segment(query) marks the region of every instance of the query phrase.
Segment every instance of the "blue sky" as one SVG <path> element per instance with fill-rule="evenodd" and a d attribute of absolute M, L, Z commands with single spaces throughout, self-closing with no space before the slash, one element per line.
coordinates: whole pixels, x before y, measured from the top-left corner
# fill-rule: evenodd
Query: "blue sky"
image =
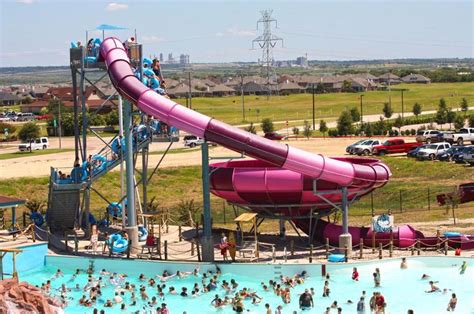
<path fill-rule="evenodd" d="M 404 58 L 473 57 L 473 21 L 474 17 L 473 1 L 300 1 L 147 1 L 55 0 L 0 0 L 0 25 L 1 29 L 0 66 L 68 65 L 68 50 L 70 41 L 85 40 L 85 31 L 103 23 L 121 25 L 131 30 L 108 34 L 117 35 L 125 39 L 137 29 L 139 40 L 145 44 L 146 55 L 172 52 L 175 57 L 182 53 L 190 54 L 191 62 L 211 62 L 256 61 L 261 55 L 260 50 L 252 50 L 252 39 L 260 34 L 255 25 L 262 9 L 273 9 L 273 15 L 278 21 L 278 28 L 273 31 L 284 39 L 284 47 L 278 47 L 274 52 L 275 60 L 292 59 L 307 53 L 309 59 L 337 60 Z"/>

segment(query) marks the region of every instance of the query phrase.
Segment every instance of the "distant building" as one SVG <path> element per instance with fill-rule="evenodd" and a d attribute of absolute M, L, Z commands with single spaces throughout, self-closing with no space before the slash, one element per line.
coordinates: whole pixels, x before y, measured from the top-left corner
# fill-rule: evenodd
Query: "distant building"
<path fill-rule="evenodd" d="M 21 98 L 18 96 L 17 95 L 6 92 L 0 92 L 0 106 L 6 106 L 20 104 L 21 102 Z"/>
<path fill-rule="evenodd" d="M 159 58 L 160 62 L 163 63 L 164 61 L 164 57 L 163 53 L 160 53 Z"/>
<path fill-rule="evenodd" d="M 386 73 L 381 75 L 378 77 L 378 82 L 387 85 L 392 85 L 401 83 L 400 77 L 397 76 L 397 75 L 390 73 Z"/>
<path fill-rule="evenodd" d="M 168 57 L 167 63 L 171 64 L 175 63 L 175 61 L 171 52 L 170 54 L 169 52 Z"/>
<path fill-rule="evenodd" d="M 181 54 L 180 57 L 179 61 L 180 65 L 186 65 L 190 63 L 189 55 L 183 54 Z"/>
<path fill-rule="evenodd" d="M 296 61 L 296 65 L 301 66 L 299 67 L 307 68 L 308 66 L 308 61 L 307 57 L 303 56 L 299 57 L 297 57 Z"/>
<path fill-rule="evenodd" d="M 431 82 L 432 81 L 428 78 L 420 74 L 410 74 L 401 78 L 401 81 L 405 83 L 413 83 L 430 84 Z"/>

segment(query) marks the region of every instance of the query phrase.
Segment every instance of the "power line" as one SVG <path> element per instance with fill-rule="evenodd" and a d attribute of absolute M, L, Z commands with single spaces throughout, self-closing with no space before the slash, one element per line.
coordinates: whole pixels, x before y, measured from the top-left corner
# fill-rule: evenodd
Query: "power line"
<path fill-rule="evenodd" d="M 273 68 L 273 49 L 279 41 L 281 42 L 283 47 L 283 38 L 277 36 L 272 33 L 271 26 L 273 22 L 277 28 L 277 20 L 271 17 L 273 10 L 264 10 L 260 12 L 262 16 L 257 22 L 257 30 L 260 23 L 264 25 L 263 34 L 259 36 L 252 41 L 252 47 L 253 49 L 256 42 L 262 50 L 262 63 L 266 80 L 266 86 L 268 90 L 268 96 L 270 96 L 272 89 L 273 81 L 272 83 L 272 78 L 275 74 Z"/>

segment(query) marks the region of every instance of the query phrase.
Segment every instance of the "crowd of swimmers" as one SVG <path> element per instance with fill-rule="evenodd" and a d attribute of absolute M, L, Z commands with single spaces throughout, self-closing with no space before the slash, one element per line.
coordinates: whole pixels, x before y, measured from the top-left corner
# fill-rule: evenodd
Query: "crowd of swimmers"
<path fill-rule="evenodd" d="M 201 272 L 197 265 L 192 272 L 178 271 L 171 273 L 166 270 L 160 274 L 150 277 L 142 273 L 136 279 L 139 284 L 130 283 L 128 275 L 110 272 L 105 269 L 96 272 L 93 261 L 91 261 L 88 268 L 83 270 L 77 269 L 67 282 L 55 289 L 52 288 L 52 281 L 65 276 L 59 268 L 52 278 L 41 285 L 41 290 L 47 295 L 55 297 L 65 306 L 75 301 L 79 306 L 93 309 L 93 313 L 104 313 L 108 307 L 113 312 L 121 311 L 126 312 L 131 308 L 142 307 L 136 313 L 146 313 L 169 314 L 170 310 L 165 301 L 168 296 L 174 295 L 184 298 L 195 298 L 205 295 L 211 296 L 210 305 L 217 309 L 232 309 L 236 314 L 249 310 L 245 308 L 264 303 L 265 314 L 282 314 L 284 304 L 289 304 L 292 300 L 292 289 L 305 283 L 308 277 L 308 273 L 303 271 L 292 276 L 281 275 L 277 278 L 259 284 L 261 291 L 242 286 L 234 279 L 226 280 L 221 278 L 221 270 L 217 265 L 214 271 Z M 353 300 L 346 300 L 346 304 L 356 306 L 357 314 L 373 313 L 378 314 L 384 314 L 387 307 L 387 301 L 380 291 L 374 291 L 368 301 L 368 309 L 366 306 L 367 292 L 363 290 L 361 296 L 355 305 Z M 297 298 L 300 310 L 314 312 L 315 303 L 313 298 L 316 292 L 314 288 L 306 288 Z M 450 289 L 441 290 L 428 274 L 423 274 L 420 280 L 428 280 L 429 288 L 426 293 L 438 293 L 447 294 Z M 321 294 L 323 298 L 330 298 L 331 292 L 330 286 L 331 278 L 330 274 L 326 273 Z M 325 308 L 324 314 L 342 313 L 342 307 L 335 299 Z M 455 311 L 458 300 L 456 294 L 451 292 L 446 311 Z M 196 279 L 189 287 L 184 286 L 179 289 L 174 286 L 177 280 L 189 278 Z M 373 274 L 375 290 L 381 286 L 381 272 L 379 268 L 375 268 Z M 263 300 L 271 293 L 281 299 L 282 305 L 277 305 Z M 87 283 L 82 286 L 76 282 L 77 276 L 83 274 L 87 275 Z M 353 281 L 359 281 L 360 277 L 357 267 L 354 266 L 351 277 Z M 82 297 L 76 301 L 67 294 L 72 291 L 82 293 Z M 105 296 L 102 291 L 106 287 L 113 287 L 113 295 Z M 408 268 L 407 260 L 403 257 L 399 268 L 404 269 Z M 463 262 L 460 268 L 460 275 L 464 274 L 467 268 L 467 262 Z M 99 312 L 98 306 L 104 307 Z M 411 309 L 406 313 L 413 314 Z"/>

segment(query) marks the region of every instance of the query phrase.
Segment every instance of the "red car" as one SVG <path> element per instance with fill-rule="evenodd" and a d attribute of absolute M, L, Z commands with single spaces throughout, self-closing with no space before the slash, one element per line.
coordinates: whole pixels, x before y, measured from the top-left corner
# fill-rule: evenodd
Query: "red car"
<path fill-rule="evenodd" d="M 388 140 L 383 143 L 384 144 L 378 145 L 373 147 L 373 154 L 376 155 L 382 156 L 388 154 L 403 153 L 407 153 L 414 148 L 423 145 L 423 143 L 417 142 L 413 142 L 407 143 L 402 139 L 388 139 Z"/>
<path fill-rule="evenodd" d="M 460 204 L 469 202 L 474 201 L 474 182 L 468 182 L 470 183 L 466 183 L 459 185 L 458 190 L 454 192 L 441 194 L 437 195 L 437 200 L 440 205 L 446 205 L 447 201 L 452 202 L 455 196 L 459 197 L 459 202 Z"/>
<path fill-rule="evenodd" d="M 54 117 L 52 116 L 54 115 L 48 114 L 44 114 L 46 115 L 41 115 L 36 117 L 37 120 L 48 120 Z"/>
<path fill-rule="evenodd" d="M 264 137 L 271 140 L 282 140 L 286 139 L 286 136 L 279 134 L 275 132 L 268 132 L 270 133 L 265 133 Z"/>

